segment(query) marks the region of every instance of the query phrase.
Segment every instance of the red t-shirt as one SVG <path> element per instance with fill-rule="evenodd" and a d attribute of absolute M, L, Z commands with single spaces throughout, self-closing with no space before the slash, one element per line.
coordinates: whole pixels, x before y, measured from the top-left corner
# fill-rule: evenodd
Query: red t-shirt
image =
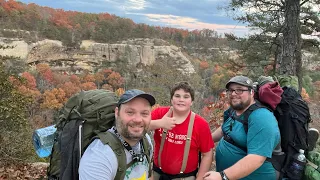
<path fill-rule="evenodd" d="M 184 153 L 185 144 L 187 135 L 188 127 L 190 119 L 191 110 L 186 120 L 182 123 L 176 125 L 173 129 L 168 131 L 161 156 L 161 166 L 163 172 L 169 174 L 179 174 L 181 169 Z M 214 147 L 214 143 L 212 137 L 209 126 L 206 120 L 200 116 L 196 114 L 194 124 L 194 126 L 191 139 L 191 143 L 186 169 L 184 173 L 188 173 L 194 171 L 198 166 L 199 157 L 198 156 L 199 151 L 203 153 L 210 151 L 210 149 Z M 158 162 L 158 158 L 163 129 L 162 128 L 154 130 L 154 139 L 155 145 L 154 152 L 154 162 L 157 167 L 159 167 Z M 168 111 L 170 107 L 160 107 L 152 111 L 152 120 L 161 119 Z"/>

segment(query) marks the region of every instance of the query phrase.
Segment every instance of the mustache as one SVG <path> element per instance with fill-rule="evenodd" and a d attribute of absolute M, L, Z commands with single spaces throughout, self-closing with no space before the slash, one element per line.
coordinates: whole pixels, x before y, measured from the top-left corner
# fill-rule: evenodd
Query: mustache
<path fill-rule="evenodd" d="M 132 121 L 127 124 L 130 126 L 145 126 L 145 123 L 143 122 L 134 122 Z"/>

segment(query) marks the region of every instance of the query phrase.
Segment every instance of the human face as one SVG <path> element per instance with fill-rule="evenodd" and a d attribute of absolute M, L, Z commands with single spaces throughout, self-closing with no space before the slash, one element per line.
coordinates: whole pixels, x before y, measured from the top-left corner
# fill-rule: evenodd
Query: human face
<path fill-rule="evenodd" d="M 233 83 L 229 85 L 228 91 L 230 91 L 226 94 L 228 94 L 230 106 L 235 110 L 240 111 L 242 111 L 249 107 L 253 99 L 253 94 L 252 96 L 251 90 L 247 89 L 249 88 L 235 83 Z M 237 91 L 235 90 L 238 90 L 238 94 L 236 93 Z M 241 91 L 242 90 L 244 91 Z"/>
<path fill-rule="evenodd" d="M 116 127 L 120 135 L 130 144 L 131 142 L 134 143 L 140 140 L 146 133 L 149 127 L 151 119 L 151 107 L 149 103 L 146 99 L 139 97 L 137 97 L 124 104 L 123 103 L 119 109 L 118 106 L 115 110 L 116 123 Z"/>
<path fill-rule="evenodd" d="M 178 89 L 180 90 L 176 90 L 171 100 L 171 103 L 174 109 L 174 110 L 182 112 L 189 112 L 191 108 L 192 103 L 192 99 L 190 93 L 183 90 L 184 89 Z"/>

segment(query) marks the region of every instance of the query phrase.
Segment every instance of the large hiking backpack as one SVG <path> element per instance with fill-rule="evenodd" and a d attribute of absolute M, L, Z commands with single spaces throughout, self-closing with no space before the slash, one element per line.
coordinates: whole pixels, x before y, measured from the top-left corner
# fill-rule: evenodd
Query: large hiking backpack
<path fill-rule="evenodd" d="M 291 179 L 295 179 L 298 177 L 292 177 L 289 170 L 289 164 L 291 159 L 293 155 L 299 152 L 299 149 L 303 149 L 306 153 L 308 150 L 308 125 L 311 120 L 310 115 L 309 109 L 307 104 L 302 98 L 300 94 L 293 88 L 289 87 L 285 87 L 281 88 L 277 82 L 274 82 L 273 86 L 276 90 L 280 89 L 282 93 L 277 95 L 269 92 L 265 94 L 259 93 L 260 89 L 259 88 L 256 97 L 256 103 L 252 105 L 243 113 L 244 117 L 243 121 L 237 119 L 243 124 L 246 134 L 248 131 L 248 119 L 251 113 L 255 110 L 261 108 L 266 108 L 273 112 L 277 120 L 281 136 L 281 144 L 279 144 L 273 152 L 272 158 L 266 160 L 271 162 L 276 170 L 280 173 L 279 179 L 284 177 L 288 177 Z M 247 151 L 246 147 L 242 147 L 234 143 L 231 143 L 245 151 Z M 268 105 L 266 101 L 262 101 L 260 99 L 273 101 L 273 103 Z M 233 112 L 230 108 L 227 116 L 231 116 Z M 265 95 L 262 99 L 258 96 L 262 96 Z M 267 84 L 263 86 L 269 86 Z M 275 101 L 277 98 L 278 102 Z M 264 97 L 269 96 L 271 97 Z"/>
<path fill-rule="evenodd" d="M 123 179 L 127 165 L 126 156 L 121 141 L 113 134 L 107 131 L 109 129 L 114 125 L 115 119 L 114 110 L 118 102 L 118 98 L 113 92 L 105 90 L 97 90 L 82 91 L 71 97 L 66 103 L 59 113 L 59 121 L 56 126 L 57 130 L 55 134 L 55 138 L 50 159 L 50 164 L 47 171 L 48 179 L 73 180 L 79 179 L 78 170 L 80 159 L 88 145 L 96 138 L 100 138 L 103 143 L 109 145 L 115 153 L 118 159 L 118 170 L 115 179 Z M 143 139 L 143 145 L 149 162 L 151 161 L 149 157 L 151 147 L 145 136 Z"/>

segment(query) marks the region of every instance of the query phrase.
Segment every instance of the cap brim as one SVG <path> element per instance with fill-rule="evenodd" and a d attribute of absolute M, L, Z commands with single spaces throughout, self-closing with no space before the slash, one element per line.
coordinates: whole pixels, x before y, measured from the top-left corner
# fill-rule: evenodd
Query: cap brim
<path fill-rule="evenodd" d="M 152 95 L 145 93 L 144 94 L 140 94 L 132 97 L 133 98 L 128 99 L 125 101 L 120 104 L 122 104 L 126 103 L 137 97 L 140 97 L 145 99 L 149 102 L 151 106 L 155 105 L 156 100 L 155 99 Z"/>
<path fill-rule="evenodd" d="M 226 89 L 228 89 L 231 83 L 233 83 L 241 85 L 249 88 L 253 88 L 254 87 L 247 84 L 238 82 L 231 81 L 226 84 Z"/>

